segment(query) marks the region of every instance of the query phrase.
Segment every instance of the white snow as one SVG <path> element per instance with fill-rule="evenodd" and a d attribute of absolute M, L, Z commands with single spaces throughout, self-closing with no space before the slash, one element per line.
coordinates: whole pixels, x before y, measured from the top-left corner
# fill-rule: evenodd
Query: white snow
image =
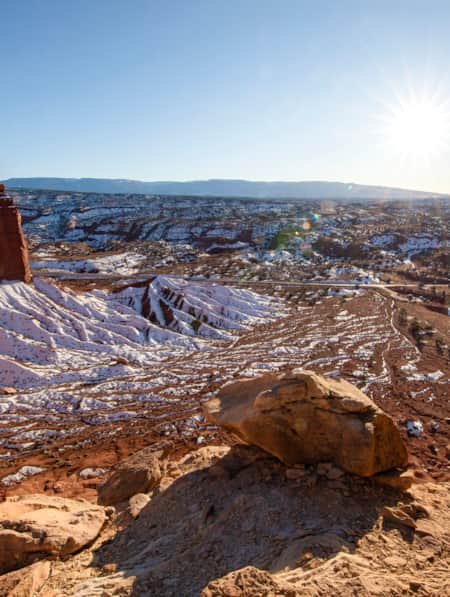
<path fill-rule="evenodd" d="M 137 272 L 141 263 L 145 260 L 145 256 L 137 253 L 128 252 L 89 259 L 71 260 L 60 260 L 56 261 L 51 259 L 31 262 L 32 269 L 37 270 L 45 269 L 55 271 L 53 272 L 64 271 L 83 273 L 97 273 L 106 274 L 129 275 Z"/>
<path fill-rule="evenodd" d="M 80 478 L 85 479 L 89 479 L 98 477 L 102 476 L 106 473 L 106 469 L 102 468 L 92 468 L 88 467 L 81 470 L 79 474 Z"/>
<path fill-rule="evenodd" d="M 15 473 L 6 476 L 1 480 L 1 484 L 7 487 L 21 482 L 27 478 L 35 475 L 45 471 L 46 469 L 41 467 L 33 466 L 23 466 Z"/>
<path fill-rule="evenodd" d="M 133 376 L 137 368 L 185 354 L 211 349 L 215 340 L 232 340 L 235 332 L 277 317 L 283 312 L 279 302 L 243 289 L 234 289 L 211 283 L 198 284 L 160 275 L 147 287 L 130 287 L 120 292 L 112 293 L 97 291 L 78 293 L 51 284 L 36 277 L 32 286 L 17 282 L 0 284 L 0 384 L 22 389 L 71 382 Z M 142 315 L 142 299 L 146 291 L 158 322 L 152 323 Z M 166 325 L 162 309 L 163 302 L 173 310 L 174 320 Z M 8 404 L 16 402 L 18 397 L 8 397 Z M 198 320 L 198 330 L 193 325 L 193 320 Z M 4 400 L 0 396 L 0 410 Z"/>

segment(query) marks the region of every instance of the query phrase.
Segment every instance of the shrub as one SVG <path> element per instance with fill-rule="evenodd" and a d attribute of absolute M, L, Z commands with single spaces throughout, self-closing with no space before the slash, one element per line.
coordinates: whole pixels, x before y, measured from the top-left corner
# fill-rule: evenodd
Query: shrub
<path fill-rule="evenodd" d="M 399 325 L 404 326 L 407 324 L 407 312 L 405 308 L 403 307 L 402 307 L 399 312 Z"/>

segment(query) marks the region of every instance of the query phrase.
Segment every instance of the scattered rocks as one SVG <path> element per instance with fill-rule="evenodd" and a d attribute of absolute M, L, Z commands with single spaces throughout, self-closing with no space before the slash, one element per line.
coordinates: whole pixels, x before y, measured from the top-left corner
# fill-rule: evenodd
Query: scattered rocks
<path fill-rule="evenodd" d="M 104 505 L 114 505 L 125 500 L 138 493 L 145 493 L 149 491 L 157 485 L 161 478 L 161 471 L 159 461 L 162 453 L 152 451 L 150 447 L 138 452 L 125 460 L 118 465 L 110 478 L 98 488 L 98 503 Z"/>
<path fill-rule="evenodd" d="M 273 456 L 254 446 L 236 445 L 231 448 L 227 446 L 207 446 L 167 463 L 163 460 L 159 465 L 164 478 L 151 494 L 136 494 L 129 499 L 127 513 L 120 506 L 117 518 L 111 505 L 103 511 L 113 518 L 105 527 L 101 540 L 74 556 L 51 564 L 52 573 L 44 586 L 18 584 L 22 592 L 14 593 L 10 575 L 4 593 L 0 576 L 0 594 L 25 597 L 36 593 L 48 595 L 138 595 L 224 597 L 294 597 L 319 595 L 338 595 L 344 597 L 386 594 L 386 586 L 395 595 L 408 595 L 411 586 L 420 586 L 427 595 L 447 594 L 448 498 L 448 485 L 414 484 L 407 496 L 402 497 L 378 487 L 370 480 L 354 476 L 333 480 L 328 478 L 337 467 L 329 462 L 323 462 L 321 467 L 285 466 Z M 406 532 L 379 525 L 381 511 L 386 523 L 404 527 Z M 13 578 L 15 584 L 30 577 L 28 568 Z M 319 481 L 316 487 L 305 489 L 311 478 Z M 346 485 L 352 488 L 351 496 L 343 500 Z M 296 477 L 302 473 L 306 475 L 299 485 Z M 168 489 L 162 490 L 167 476 L 169 480 Z M 45 580 L 49 567 L 41 569 Z M 177 481 L 170 473 L 177 471 Z"/>
<path fill-rule="evenodd" d="M 329 461 L 349 472 L 364 476 L 370 476 L 378 472 L 398 467 L 404 467 L 407 463 L 407 452 L 399 432 L 392 419 L 359 390 L 348 382 L 324 377 L 316 373 L 300 370 L 282 374 L 269 374 L 256 379 L 242 381 L 225 386 L 216 397 L 203 405 L 209 420 L 236 434 L 245 441 L 256 445 L 276 456 L 288 465 L 299 463 L 311 464 Z"/>
<path fill-rule="evenodd" d="M 99 533 L 105 521 L 104 509 L 85 500 L 77 500 L 41 495 L 10 497 L 0 505 L 0 574 L 24 566 L 44 557 L 66 556 L 77 551 L 94 540 Z"/>

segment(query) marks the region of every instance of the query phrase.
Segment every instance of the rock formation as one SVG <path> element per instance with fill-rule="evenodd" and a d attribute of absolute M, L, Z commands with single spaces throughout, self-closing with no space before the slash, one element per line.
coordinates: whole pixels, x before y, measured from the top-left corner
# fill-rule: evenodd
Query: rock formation
<path fill-rule="evenodd" d="M 392 419 L 379 408 L 361 391 L 344 380 L 337 381 L 304 370 L 295 370 L 286 374 L 271 374 L 247 381 L 242 381 L 225 386 L 216 398 L 206 403 L 205 408 L 208 418 L 213 422 L 236 434 L 246 442 L 256 445 L 277 457 L 286 464 L 333 462 L 346 471 L 364 476 L 407 465 L 407 452 L 399 432 Z"/>
<path fill-rule="evenodd" d="M 101 530 L 106 519 L 104 509 L 83 500 L 75 500 L 43 495 L 31 495 L 9 498 L 0 505 L 0 574 L 31 563 L 45 557 L 66 556 L 77 551 L 94 540 Z"/>
<path fill-rule="evenodd" d="M 30 284 L 32 278 L 29 263 L 27 245 L 22 231 L 20 211 L 15 207 L 12 199 L 6 195 L 4 185 L 0 183 L 0 280 L 19 280 Z"/>
<path fill-rule="evenodd" d="M 159 464 L 159 459 L 161 452 L 152 452 L 151 448 L 146 448 L 120 463 L 110 478 L 98 488 L 98 500 L 101 505 L 113 505 L 125 500 L 133 495 L 149 491 L 161 480 L 161 472 Z"/>
<path fill-rule="evenodd" d="M 48 578 L 50 574 L 50 561 L 39 561 L 29 566 L 16 571 L 10 572 L 0 577 L 0 597 L 27 597 L 38 594 Z"/>

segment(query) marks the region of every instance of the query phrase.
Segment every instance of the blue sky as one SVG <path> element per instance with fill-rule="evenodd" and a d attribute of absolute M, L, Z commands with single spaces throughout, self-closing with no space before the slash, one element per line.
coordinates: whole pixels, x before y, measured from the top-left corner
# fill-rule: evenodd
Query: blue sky
<path fill-rule="evenodd" d="M 426 149 L 411 157 L 392 149 L 383 120 L 392 109 L 412 94 L 436 98 L 432 102 L 444 104 L 450 96 L 450 2 L 434 0 L 155 0 L 0 0 L 2 30 L 0 40 L 1 112 L 0 177 L 35 176 L 135 178 L 145 180 L 177 180 L 213 178 L 242 178 L 264 180 L 340 180 L 450 192 L 449 148 L 445 142 L 435 155 Z"/>

